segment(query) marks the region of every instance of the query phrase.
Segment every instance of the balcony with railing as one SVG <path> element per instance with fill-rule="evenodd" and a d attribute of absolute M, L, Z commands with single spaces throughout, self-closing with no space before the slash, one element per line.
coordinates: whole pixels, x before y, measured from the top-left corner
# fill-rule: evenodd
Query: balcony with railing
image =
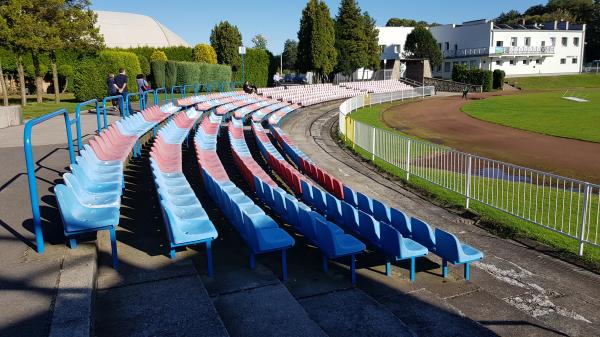
<path fill-rule="evenodd" d="M 470 48 L 460 49 L 444 50 L 442 51 L 444 59 L 455 58 L 459 58 L 479 56 L 515 56 L 538 55 L 547 55 L 554 54 L 554 46 L 524 46 L 514 47 L 488 47 Z"/>

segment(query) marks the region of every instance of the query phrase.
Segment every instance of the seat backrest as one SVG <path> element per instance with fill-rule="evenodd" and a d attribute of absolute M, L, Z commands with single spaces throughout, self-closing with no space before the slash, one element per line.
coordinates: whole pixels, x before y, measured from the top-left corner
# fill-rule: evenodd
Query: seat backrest
<path fill-rule="evenodd" d="M 356 198 L 356 194 L 353 190 L 348 187 L 344 185 L 343 188 L 344 197 L 344 201 L 353 206 L 353 207 L 357 207 L 358 206 Z"/>
<path fill-rule="evenodd" d="M 431 250 L 435 250 L 436 246 L 435 236 L 430 226 L 425 222 L 417 218 L 411 218 L 412 238 L 417 242 Z"/>
<path fill-rule="evenodd" d="M 57 199 L 60 212 L 63 222 L 66 228 L 66 223 L 74 219 L 74 212 L 80 205 L 75 195 L 71 189 L 65 185 L 59 184 L 54 187 L 54 191 Z"/>
<path fill-rule="evenodd" d="M 452 262 L 459 262 L 461 259 L 461 255 L 462 251 L 460 242 L 457 237 L 452 234 L 442 230 L 438 228 L 435 229 L 436 250 L 436 254 L 437 254 Z"/>
<path fill-rule="evenodd" d="M 358 210 L 351 205 L 343 201 L 342 200 L 341 205 L 342 217 L 344 226 L 348 229 L 354 231 L 358 231 L 359 227 Z"/>
<path fill-rule="evenodd" d="M 384 223 L 380 223 L 381 241 L 381 247 L 388 256 L 399 257 L 401 256 L 401 243 L 402 237 L 400 233 L 394 228 Z"/>
<path fill-rule="evenodd" d="M 301 194 L 303 202 L 308 205 L 311 206 L 313 205 L 312 190 L 311 186 L 308 183 L 308 182 L 303 179 L 300 181 L 302 189 L 302 194 Z"/>
<path fill-rule="evenodd" d="M 329 218 L 337 222 L 338 220 L 342 220 L 341 206 L 340 201 L 331 194 L 326 192 L 325 195 L 326 196 L 327 214 L 328 218 Z"/>
<path fill-rule="evenodd" d="M 281 191 L 277 188 L 275 188 L 274 190 L 273 188 L 274 209 L 284 220 L 288 221 L 287 216 L 286 208 L 284 198 L 284 196 Z"/>
<path fill-rule="evenodd" d="M 391 223 L 391 219 L 390 208 L 377 199 L 372 199 L 373 211 L 374 216 L 376 220 L 384 222 L 389 224 Z"/>
<path fill-rule="evenodd" d="M 336 246 L 334 238 L 334 233 L 332 229 L 325 219 L 319 217 L 315 217 L 315 228 L 316 240 L 320 248 L 326 252 L 327 257 L 332 257 L 336 256 Z"/>
<path fill-rule="evenodd" d="M 390 208 L 391 221 L 391 225 L 395 228 L 401 233 L 403 237 L 408 237 L 408 238 L 412 237 L 412 233 L 410 221 L 404 212 L 398 210 L 394 208 Z"/>
<path fill-rule="evenodd" d="M 363 237 L 364 237 L 371 243 L 377 246 L 380 246 L 380 225 L 379 221 L 377 221 L 370 215 L 362 211 L 359 211 L 359 231 Z"/>
<path fill-rule="evenodd" d="M 321 214 L 325 214 L 327 210 L 326 202 L 324 193 L 320 189 L 313 185 L 312 189 L 313 199 L 313 204 L 312 206 L 316 208 Z"/>
<path fill-rule="evenodd" d="M 357 192 L 357 197 L 358 209 L 370 215 L 374 214 L 373 213 L 373 208 L 372 199 L 365 195 L 359 192 Z"/>
<path fill-rule="evenodd" d="M 298 226 L 299 217 L 298 210 L 298 201 L 294 200 L 288 195 L 285 196 L 285 200 L 287 215 L 287 219 L 286 219 L 291 226 L 296 227 Z"/>
<path fill-rule="evenodd" d="M 261 181 L 260 180 L 257 176 L 253 176 L 253 177 L 255 192 L 257 196 L 260 200 L 264 201 L 264 192 Z"/>

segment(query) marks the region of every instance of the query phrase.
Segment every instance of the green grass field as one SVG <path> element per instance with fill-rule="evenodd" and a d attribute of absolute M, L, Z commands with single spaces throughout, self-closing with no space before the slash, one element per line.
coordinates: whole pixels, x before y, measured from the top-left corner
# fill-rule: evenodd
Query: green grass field
<path fill-rule="evenodd" d="M 575 75 L 551 76 L 524 77 L 505 79 L 508 83 L 524 90 L 555 90 L 573 88 L 600 88 L 600 75 L 592 74 L 579 74 Z"/>
<path fill-rule="evenodd" d="M 562 200 L 570 200 L 571 194 L 575 198 L 579 194 L 548 187 L 535 188 L 529 183 L 474 177 L 471 186 L 472 200 L 470 210 L 479 215 L 487 227 L 500 234 L 512 238 L 522 237 L 539 241 L 556 248 L 573 258 L 578 253 L 578 240 L 557 233 L 477 201 L 476 199 L 542 223 L 557 230 L 562 230 L 576 236 L 578 232 L 578 209 L 562 208 Z M 463 174 L 418 166 L 413 163 L 411 177 L 407 183 L 415 187 L 447 207 L 463 209 L 465 205 L 464 191 L 465 179 Z M 406 151 L 402 149 L 404 145 L 393 140 L 387 147 L 379 140 L 375 151 L 386 160 L 376 157 L 373 163 L 378 167 L 406 181 L 406 173 L 403 169 L 405 161 Z M 385 126 L 381 118 L 381 113 L 386 109 L 399 103 L 388 103 L 358 110 L 350 115 L 353 119 L 403 136 L 408 136 Z M 593 197 L 591 204 L 589 240 L 593 240 L 597 234 L 599 202 L 598 197 Z M 600 248 L 586 245 L 583 259 L 600 269 Z M 346 140 L 345 144 L 365 159 L 371 160 L 371 153 Z M 413 147 L 410 158 L 426 157 L 428 151 L 424 149 L 416 151 Z M 454 192 L 444 187 L 456 189 L 456 185 L 461 193 Z"/>
<path fill-rule="evenodd" d="M 519 129 L 527 130 L 549 135 L 595 142 L 600 142 L 600 89 L 583 89 L 570 91 L 567 96 L 572 95 L 589 100 L 589 102 L 576 102 L 562 98 L 564 92 L 556 91 L 537 93 L 526 93 L 514 95 L 492 97 L 482 100 L 473 101 L 463 106 L 462 111 L 475 118 Z"/>

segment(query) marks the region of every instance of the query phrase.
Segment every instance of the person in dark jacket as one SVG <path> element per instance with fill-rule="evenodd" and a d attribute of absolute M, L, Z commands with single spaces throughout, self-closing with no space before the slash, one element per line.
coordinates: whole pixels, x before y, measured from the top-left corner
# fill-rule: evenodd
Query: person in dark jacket
<path fill-rule="evenodd" d="M 111 73 L 109 73 L 107 79 L 107 95 L 110 96 L 115 96 L 118 94 L 117 87 L 115 83 L 115 75 Z M 118 102 L 115 98 L 111 100 L 113 107 L 115 107 L 118 111 Z"/>
<path fill-rule="evenodd" d="M 128 89 L 127 85 L 128 81 L 128 77 L 126 76 L 126 72 L 124 68 L 120 68 L 119 70 L 119 74 L 115 77 L 115 84 L 117 88 L 118 93 L 122 96 L 119 102 L 121 105 L 121 100 L 125 100 L 128 93 Z M 128 108 L 129 114 L 132 114 L 134 112 L 132 107 L 131 106 L 130 102 L 129 101 Z"/>

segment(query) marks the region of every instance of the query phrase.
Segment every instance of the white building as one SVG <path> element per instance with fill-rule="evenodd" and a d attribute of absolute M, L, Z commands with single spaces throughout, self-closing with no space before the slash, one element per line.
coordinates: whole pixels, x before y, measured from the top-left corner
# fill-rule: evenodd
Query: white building
<path fill-rule="evenodd" d="M 96 25 L 104 37 L 105 45 L 110 48 L 125 48 L 146 46 L 158 48 L 177 46 L 190 46 L 186 41 L 153 18 L 148 16 L 130 13 L 105 11 L 95 11 L 98 17 Z"/>
<path fill-rule="evenodd" d="M 406 40 L 407 36 L 411 33 L 414 27 L 377 27 L 379 34 L 379 45 L 381 49 L 381 54 L 380 59 L 383 60 L 387 59 L 388 60 L 402 59 L 403 54 Z"/>
<path fill-rule="evenodd" d="M 488 70 L 502 69 L 509 76 L 523 76 L 543 74 L 562 74 L 579 73 L 582 69 L 586 25 L 563 22 L 552 22 L 541 25 L 513 25 L 497 24 L 488 20 L 478 20 L 463 23 L 462 25 L 448 25 L 431 27 L 430 31 L 437 41 L 444 58 L 442 65 L 433 68 L 434 77 L 451 78 L 452 67 L 459 63 L 467 65 L 472 68 L 477 68 Z"/>

